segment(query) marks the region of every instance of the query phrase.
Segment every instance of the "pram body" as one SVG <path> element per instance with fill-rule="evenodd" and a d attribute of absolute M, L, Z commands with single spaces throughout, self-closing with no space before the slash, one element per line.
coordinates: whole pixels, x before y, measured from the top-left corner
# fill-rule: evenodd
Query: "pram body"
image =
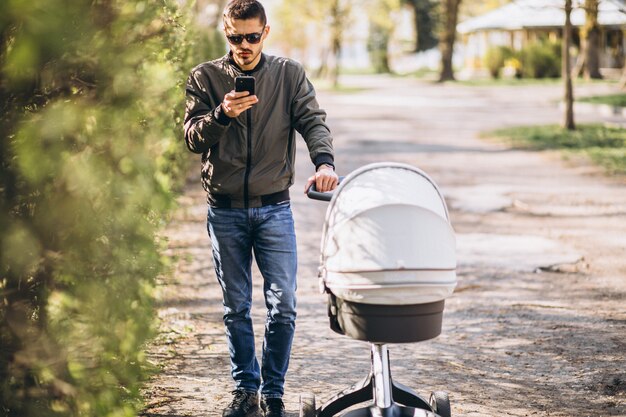
<path fill-rule="evenodd" d="M 366 407 L 348 412 L 347 416 L 432 416 L 435 411 L 443 417 L 450 416 L 447 394 L 440 392 L 433 393 L 429 402 L 405 387 L 393 382 L 390 375 L 387 343 L 409 343 L 432 339 L 440 334 L 445 301 L 453 292 L 456 285 L 455 239 L 444 198 L 435 183 L 422 171 L 409 165 L 392 163 L 379 163 L 362 167 L 346 177 L 332 195 L 326 216 L 321 246 L 320 287 L 328 296 L 330 327 L 339 334 L 372 343 L 372 372 L 364 380 L 340 394 L 318 409 L 309 395 L 301 396 L 301 417 L 323 417 L 336 415 L 355 404 L 372 400 Z M 311 191 L 309 197 L 328 200 L 330 195 Z"/>

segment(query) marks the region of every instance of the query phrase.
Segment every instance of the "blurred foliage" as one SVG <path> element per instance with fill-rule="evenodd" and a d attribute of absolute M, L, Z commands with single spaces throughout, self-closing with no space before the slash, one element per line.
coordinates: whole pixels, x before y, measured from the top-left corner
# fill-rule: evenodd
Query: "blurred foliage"
<path fill-rule="evenodd" d="M 393 18 L 398 16 L 394 13 L 400 9 L 400 0 L 367 0 L 365 5 L 369 19 L 369 25 L 368 48 L 370 60 L 376 73 L 387 73 L 391 72 L 389 61 L 389 43 L 396 25 Z"/>
<path fill-rule="evenodd" d="M 305 51 L 308 46 L 307 26 L 313 20 L 319 17 L 315 6 L 318 5 L 314 2 L 309 2 L 301 0 L 294 0 L 290 1 L 283 1 L 276 6 L 275 16 L 277 24 L 273 24 L 269 21 L 272 30 L 270 40 L 273 44 L 277 44 L 285 51 L 285 55 L 289 57 L 293 56 L 295 50 Z M 301 9 L 307 5 L 307 9 Z M 320 27 L 315 30 L 322 30 Z"/>
<path fill-rule="evenodd" d="M 208 47 L 214 44 L 191 29 L 189 13 L 179 9 L 174 1 L 108 0 L 13 0 L 0 2 L 0 230 L 0 364 L 0 417 L 92 416 L 134 416 L 140 407 L 139 386 L 147 371 L 143 345 L 154 332 L 152 296 L 154 280 L 166 263 L 159 253 L 161 242 L 155 237 L 173 204 L 173 189 L 184 179 L 186 153 L 179 139 L 184 96 L 183 85 L 190 68 L 216 51 Z"/>
<path fill-rule="evenodd" d="M 519 53 L 519 59 L 521 63 L 521 72 L 523 77 L 528 78 L 558 78 L 561 74 L 561 57 L 562 49 L 561 42 L 551 42 L 546 41 L 532 44 L 523 49 Z"/>
<path fill-rule="evenodd" d="M 501 71 L 504 67 L 508 60 L 514 57 L 514 52 L 511 48 L 504 46 L 491 46 L 486 52 L 484 58 L 484 62 L 485 66 L 489 71 L 490 75 L 495 79 L 499 78 L 501 74 L 500 75 Z"/>
<path fill-rule="evenodd" d="M 485 14 L 489 12 L 505 5 L 514 1 L 515 0 L 464 0 L 462 4 L 461 15 L 461 21 L 470 18 Z"/>
<path fill-rule="evenodd" d="M 555 149 L 578 152 L 582 152 L 606 169 L 609 173 L 626 175 L 626 129 L 597 124 L 578 125 L 576 130 L 572 131 L 556 125 L 540 126 L 526 126 L 501 129 L 484 133 L 483 136 L 505 140 L 517 147 L 536 150 Z"/>
<path fill-rule="evenodd" d="M 320 49 L 319 65 L 314 72 L 314 78 L 330 76 L 335 79 L 340 71 L 338 57 L 343 44 L 351 41 L 349 29 L 355 17 L 361 17 L 365 11 L 369 25 L 367 31 L 367 46 L 374 71 L 378 73 L 391 72 L 388 52 L 393 33 L 398 24 L 398 11 L 412 9 L 414 20 L 415 34 L 414 51 L 419 52 L 428 50 L 437 46 L 440 38 L 445 38 L 450 61 L 456 31 L 457 13 L 461 13 L 465 17 L 488 11 L 507 3 L 510 0 L 455 0 L 451 6 L 442 0 L 367 0 L 360 2 L 352 0 L 282 0 L 276 4 L 274 16 L 275 23 L 272 27 L 271 43 L 281 49 L 285 55 L 299 59 L 307 66 L 310 49 Z M 459 12 L 459 5 L 463 6 Z"/>
<path fill-rule="evenodd" d="M 370 22 L 370 28 L 368 38 L 367 48 L 369 53 L 369 58 L 371 62 L 374 72 L 378 74 L 387 73 L 391 72 L 389 61 L 389 56 L 388 49 L 391 36 L 391 32 L 373 22 Z"/>
<path fill-rule="evenodd" d="M 276 14 L 276 23 L 273 27 L 272 42 L 278 45 L 285 51 L 285 55 L 296 59 L 300 56 L 304 65 L 308 66 L 306 60 L 311 40 L 321 47 L 320 66 L 313 72 L 316 78 L 327 77 L 332 79 L 335 86 L 337 85 L 340 68 L 339 58 L 344 41 L 345 32 L 353 24 L 352 10 L 356 3 L 355 0 L 283 0 L 277 5 Z"/>

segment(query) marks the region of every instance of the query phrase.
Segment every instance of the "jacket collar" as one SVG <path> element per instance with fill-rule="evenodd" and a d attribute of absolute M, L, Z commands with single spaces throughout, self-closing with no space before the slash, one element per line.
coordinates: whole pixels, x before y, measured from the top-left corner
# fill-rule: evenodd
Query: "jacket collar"
<path fill-rule="evenodd" d="M 251 75 L 259 71 L 265 65 L 266 59 L 266 55 L 262 52 L 260 60 L 256 66 L 251 70 L 246 71 L 239 69 L 241 68 L 237 65 L 232 56 L 232 51 L 230 51 L 227 55 L 226 57 L 230 65 L 238 72 L 247 75 Z"/>

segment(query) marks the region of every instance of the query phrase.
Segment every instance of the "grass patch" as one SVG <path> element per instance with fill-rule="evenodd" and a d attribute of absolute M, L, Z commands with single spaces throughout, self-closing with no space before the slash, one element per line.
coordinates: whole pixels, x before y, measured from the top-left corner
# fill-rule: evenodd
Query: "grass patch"
<path fill-rule="evenodd" d="M 546 150 L 551 149 L 584 153 L 596 163 L 604 167 L 609 173 L 626 175 L 626 129 L 595 124 L 579 125 L 576 131 L 569 131 L 557 125 L 537 126 L 528 126 L 500 129 L 483 133 L 482 137 L 493 138 L 510 143 L 514 147 L 537 150 Z"/>
<path fill-rule="evenodd" d="M 527 78 L 512 78 L 500 78 L 496 79 L 490 78 L 481 78 L 456 81 L 460 85 L 480 87 L 499 86 L 522 86 L 545 85 L 559 85 L 564 83 L 563 78 L 543 78 L 539 79 Z M 573 81 L 575 85 L 602 84 L 608 84 L 612 85 L 618 82 L 614 80 L 587 80 L 580 78 Z"/>
<path fill-rule="evenodd" d="M 461 85 L 475 87 L 502 86 L 518 86 L 541 85 L 556 85 L 562 82 L 560 78 L 546 78 L 538 79 L 524 78 L 520 79 L 514 78 L 500 78 L 496 79 L 490 78 L 482 78 L 478 79 L 460 80 L 456 82 Z"/>
<path fill-rule="evenodd" d="M 612 106 L 617 107 L 626 107 L 626 93 L 622 93 L 620 94 L 607 95 L 599 96 L 585 97 L 578 99 L 578 101 L 587 103 L 598 104 L 603 104 Z"/>

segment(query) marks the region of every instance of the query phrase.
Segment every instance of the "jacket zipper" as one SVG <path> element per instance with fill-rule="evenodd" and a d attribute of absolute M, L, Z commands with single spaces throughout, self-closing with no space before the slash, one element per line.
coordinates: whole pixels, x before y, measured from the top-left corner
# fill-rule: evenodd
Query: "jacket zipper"
<path fill-rule="evenodd" d="M 252 148 L 252 124 L 251 109 L 246 110 L 247 115 L 247 152 L 246 169 L 244 179 L 244 203 L 245 209 L 249 209 L 249 177 L 251 168 Z"/>

